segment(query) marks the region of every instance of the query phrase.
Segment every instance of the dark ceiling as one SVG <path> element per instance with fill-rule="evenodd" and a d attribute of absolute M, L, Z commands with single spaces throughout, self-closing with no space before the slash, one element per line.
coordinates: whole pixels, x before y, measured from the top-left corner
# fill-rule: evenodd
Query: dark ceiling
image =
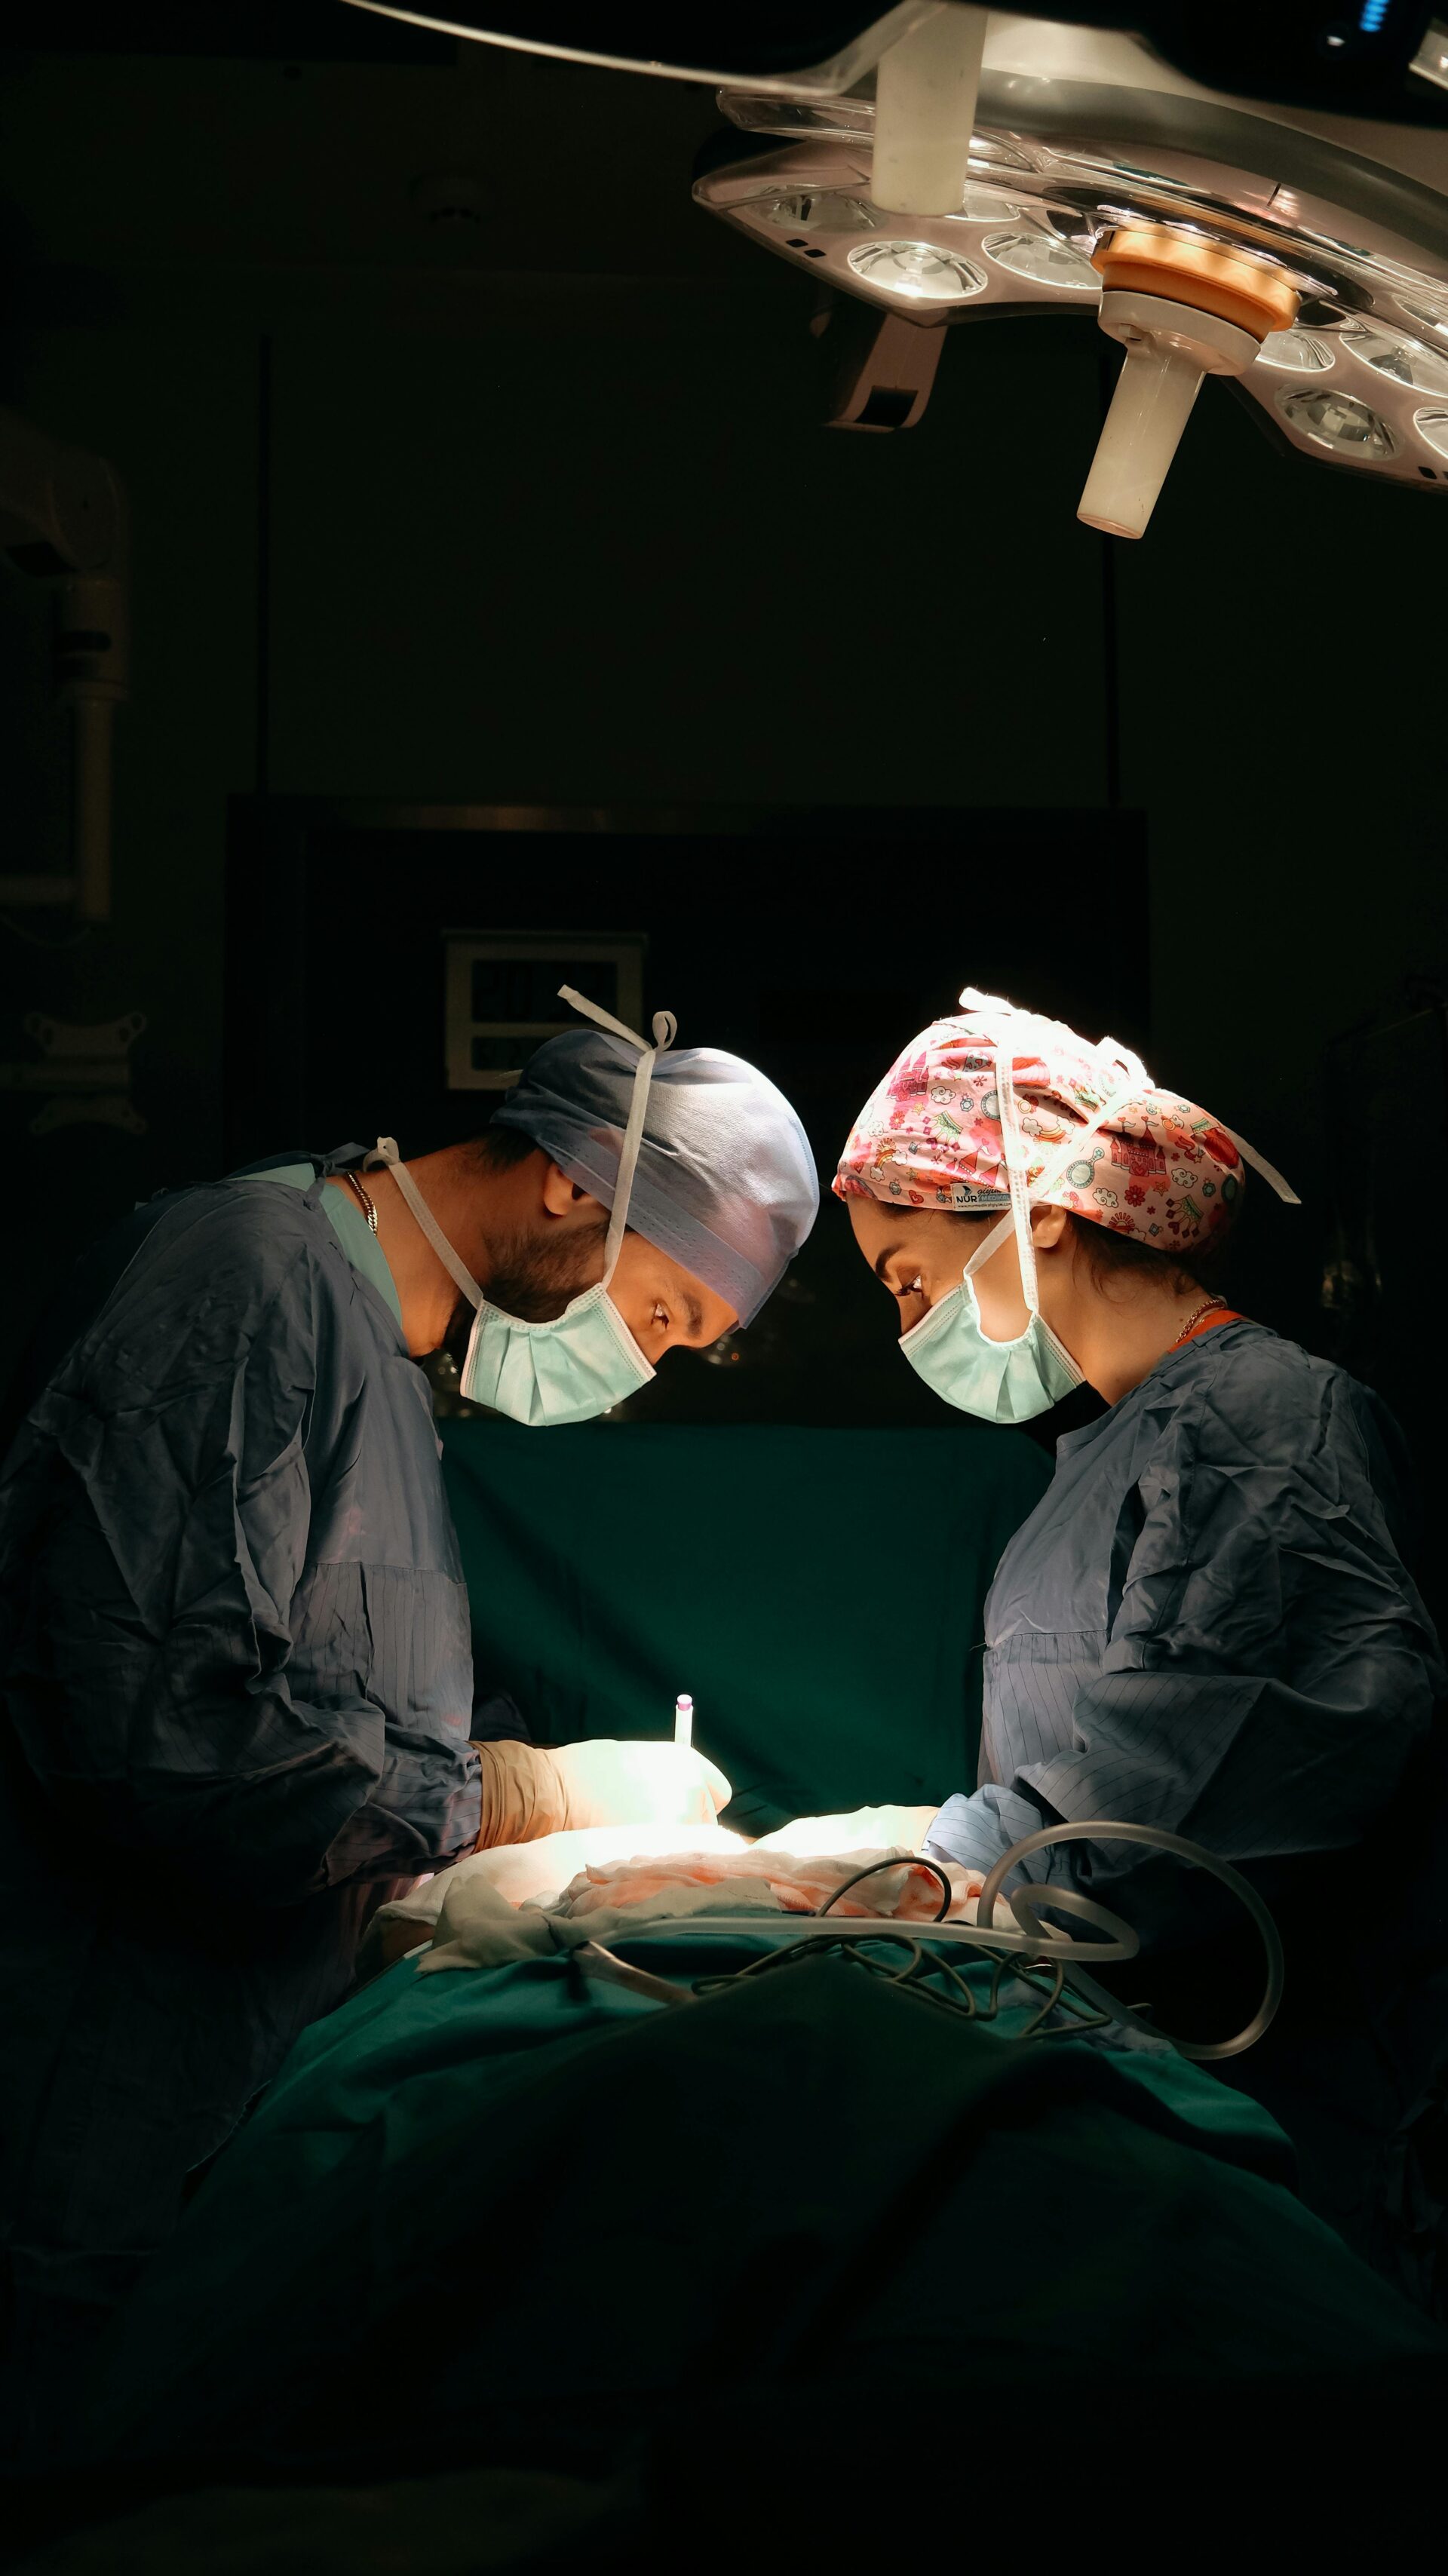
<path fill-rule="evenodd" d="M 250 58 L 318 62 L 418 62 L 451 60 L 456 41 L 338 0 L 125 0 L 48 0 L 38 31 L 46 53 Z"/>

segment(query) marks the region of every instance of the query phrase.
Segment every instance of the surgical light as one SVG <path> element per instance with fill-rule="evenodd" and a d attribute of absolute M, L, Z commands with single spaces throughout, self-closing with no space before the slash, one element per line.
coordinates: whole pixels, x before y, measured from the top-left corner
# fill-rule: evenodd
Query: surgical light
<path fill-rule="evenodd" d="M 1276 395 L 1277 406 L 1286 419 L 1320 446 L 1359 462 L 1387 462 L 1397 453 L 1393 434 L 1386 423 L 1365 403 L 1351 395 L 1332 390 L 1283 390 Z"/>
<path fill-rule="evenodd" d="M 719 112 L 741 132 L 736 156 L 706 146 L 696 202 L 838 293 L 814 306 L 846 360 L 827 399 L 832 424 L 895 431 L 921 419 L 948 332 L 1025 308 L 1090 310 L 1086 256 L 1101 278 L 1096 316 L 1124 351 L 1121 376 L 1080 509 L 1087 522 L 1126 536 L 1142 533 L 1205 376 L 1224 374 L 1296 452 L 1440 497 L 1448 488 L 1418 417 L 1424 396 L 1441 390 L 1431 355 L 1448 342 L 1448 28 L 1393 0 L 1358 0 L 1285 67 L 1269 8 L 1205 12 L 1154 0 L 1057 23 L 1042 14 L 988 13 L 961 0 L 863 0 L 834 18 L 713 6 L 655 18 L 593 32 L 564 0 L 543 0 L 497 24 L 491 0 L 409 0 L 352 0 L 488 43 L 718 87 Z M 1376 377 L 1371 408 L 1284 402 L 1283 381 L 1335 374 L 1341 345 Z M 1012 353 L 999 351 L 1000 399 L 1009 407 Z"/>
<path fill-rule="evenodd" d="M 1269 334 L 1261 344 L 1257 361 L 1260 365 L 1289 373 L 1310 374 L 1329 371 L 1334 363 L 1333 353 L 1322 341 L 1303 331 L 1292 330 Z"/>
<path fill-rule="evenodd" d="M 1448 393 L 1448 358 L 1369 327 L 1354 323 L 1342 331 L 1342 342 L 1362 363 L 1381 376 L 1420 392 L 1436 394 Z"/>
<path fill-rule="evenodd" d="M 1040 285 L 1075 293 L 1088 293 L 1094 296 L 1100 293 L 1100 279 L 1088 258 L 1057 237 L 1034 229 L 1001 233 L 984 239 L 981 246 L 987 258 L 1003 269 Z"/>
<path fill-rule="evenodd" d="M 1415 415 L 1415 427 L 1419 435 L 1433 451 L 1444 458 L 1448 458 L 1448 409 L 1423 409 Z"/>
<path fill-rule="evenodd" d="M 1227 375 L 1300 455 L 1366 470 L 1436 497 L 1448 484 L 1432 468 L 1438 454 L 1414 427 L 1415 410 L 1441 387 L 1432 361 L 1448 344 L 1448 154 L 1436 169 L 1418 135 L 1347 123 L 1329 138 L 1270 101 L 1225 105 L 1120 34 L 993 16 L 986 32 L 968 150 L 960 162 L 969 30 L 956 27 L 952 62 L 937 64 L 949 103 L 912 107 L 934 173 L 902 225 L 896 179 L 881 177 L 882 113 L 893 132 L 889 169 L 899 171 L 903 112 L 901 84 L 852 61 L 852 77 L 767 75 L 721 89 L 719 108 L 754 144 L 733 163 L 716 159 L 695 187 L 696 201 L 841 290 L 889 308 L 910 326 L 972 327 L 1010 309 L 1091 310 L 1123 350 L 1122 373 L 1079 513 L 1088 523 L 1124 537 L 1142 534 L 1206 375 Z M 791 239 L 758 217 L 759 200 L 808 186 L 841 189 L 881 212 L 873 249 L 804 232 Z M 926 407 L 926 366 L 905 367 L 895 345 L 869 377 L 885 394 L 831 409 L 830 418 L 861 429 L 912 426 Z M 1278 390 L 1343 373 L 1383 352 L 1368 418 L 1282 407 Z M 1013 211 L 957 248 L 983 180 L 1009 193 Z M 980 287 L 929 269 L 930 251 L 981 271 Z M 888 46 L 899 16 L 875 29 L 871 42 Z M 909 402 L 888 392 L 897 378 L 913 388 Z M 1001 350 L 1002 392 L 1009 392 L 1010 355 Z M 931 366 L 948 363 L 932 330 Z M 924 77 L 924 56 L 897 69 Z"/>
<path fill-rule="evenodd" d="M 920 303 L 956 303 L 984 292 L 987 282 L 985 275 L 964 257 L 938 249 L 927 241 L 889 240 L 865 244 L 849 252 L 848 266 L 860 279 L 873 288 Z"/>

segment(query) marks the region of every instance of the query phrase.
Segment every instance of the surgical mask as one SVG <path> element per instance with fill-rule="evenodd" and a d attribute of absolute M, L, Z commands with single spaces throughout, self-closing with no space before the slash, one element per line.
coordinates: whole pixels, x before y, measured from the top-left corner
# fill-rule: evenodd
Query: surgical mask
<path fill-rule="evenodd" d="M 421 1230 L 476 1311 L 460 1376 L 462 1397 L 531 1427 L 566 1425 L 597 1417 L 645 1386 L 656 1375 L 608 1292 L 627 1225 L 628 1205 L 641 1144 L 651 1076 L 658 1054 L 672 1044 L 677 1025 L 670 1013 L 655 1014 L 652 1045 L 569 987 L 562 987 L 561 998 L 640 1051 L 621 1152 L 601 1281 L 571 1300 L 561 1316 L 546 1322 L 526 1322 L 490 1304 L 447 1239 L 400 1160 L 395 1139 L 380 1139 L 370 1162 L 385 1162 Z"/>
<path fill-rule="evenodd" d="M 901 1349 L 926 1384 L 949 1404 L 995 1423 L 1023 1423 L 1045 1411 L 1082 1382 L 1082 1373 L 1038 1311 L 1029 1312 L 1024 1333 L 1007 1342 L 993 1342 L 983 1330 L 972 1282 L 967 1274 L 958 1287 L 947 1294 L 901 1339 Z M 997 1227 L 988 1240 L 998 1244 L 1006 1230 Z"/>

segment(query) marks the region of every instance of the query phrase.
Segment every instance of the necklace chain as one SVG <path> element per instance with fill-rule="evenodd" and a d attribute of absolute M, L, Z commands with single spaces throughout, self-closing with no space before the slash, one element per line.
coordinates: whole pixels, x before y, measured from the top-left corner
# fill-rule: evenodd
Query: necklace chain
<path fill-rule="evenodd" d="M 1171 1347 L 1175 1349 L 1184 1345 L 1204 1316 L 1213 1311 L 1225 1307 L 1227 1301 L 1223 1295 L 1213 1295 L 1204 1300 L 1192 1313 Z"/>
<path fill-rule="evenodd" d="M 339 1175 L 356 1199 L 365 1217 L 372 1234 L 376 1237 L 378 1230 L 378 1215 L 375 1203 L 354 1172 L 346 1170 Z"/>

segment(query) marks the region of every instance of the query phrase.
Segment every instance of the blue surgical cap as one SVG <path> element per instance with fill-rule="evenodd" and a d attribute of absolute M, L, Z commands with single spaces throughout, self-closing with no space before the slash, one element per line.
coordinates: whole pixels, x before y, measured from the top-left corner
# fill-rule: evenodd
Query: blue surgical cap
<path fill-rule="evenodd" d="M 659 1054 L 650 1083 L 641 1147 L 628 1208 L 629 1226 L 725 1299 L 743 1324 L 752 1321 L 808 1235 L 819 1208 L 819 1191 L 813 1154 L 798 1116 L 784 1095 L 758 1070 L 734 1054 L 710 1048 L 684 1048 Z M 549 1039 L 534 1052 L 520 1080 L 495 1113 L 494 1123 L 522 1130 L 575 1182 L 611 1209 L 638 1059 L 637 1051 L 598 1028 L 579 1028 Z"/>

